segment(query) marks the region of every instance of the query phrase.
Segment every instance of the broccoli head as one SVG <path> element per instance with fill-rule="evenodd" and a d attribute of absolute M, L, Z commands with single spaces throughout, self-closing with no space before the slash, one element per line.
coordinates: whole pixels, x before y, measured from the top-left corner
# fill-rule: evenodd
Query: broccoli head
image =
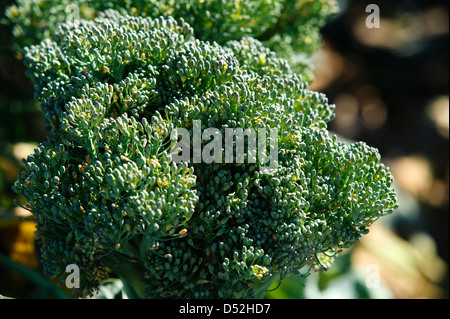
<path fill-rule="evenodd" d="M 391 213 L 397 207 L 392 175 L 380 161 L 379 151 L 360 142 L 350 145 L 339 142 L 327 130 L 327 123 L 333 119 L 334 108 L 323 94 L 311 91 L 285 60 L 278 57 L 258 40 L 246 37 L 221 44 L 196 39 L 192 28 L 185 21 L 167 17 L 153 18 L 124 15 L 108 9 L 93 20 L 61 25 L 53 39 L 25 48 L 25 59 L 50 135 L 24 162 L 25 166 L 14 187 L 15 191 L 23 195 L 35 217 L 44 270 L 51 276 L 64 281 L 66 265 L 74 263 L 80 266 L 81 286 L 73 292 L 81 297 L 91 294 L 112 272 L 124 280 L 132 296 L 155 298 L 248 298 L 262 296 L 267 283 L 277 274 L 303 275 L 302 269 L 325 269 L 336 252 L 355 243 L 379 217 Z M 277 131 L 274 141 L 277 159 L 275 168 L 265 172 L 265 164 L 259 161 L 223 161 L 225 145 L 221 144 L 215 162 L 193 161 L 176 162 L 172 160 L 175 141 L 170 137 L 175 129 L 186 129 L 192 137 L 197 124 L 203 130 L 214 127 L 224 137 L 227 129 L 253 130 L 257 136 L 264 129 Z M 242 148 L 246 158 L 250 159 L 250 137 Z M 263 149 L 268 152 L 274 151 L 273 143 Z M 209 139 L 203 138 L 200 143 L 205 147 Z"/>

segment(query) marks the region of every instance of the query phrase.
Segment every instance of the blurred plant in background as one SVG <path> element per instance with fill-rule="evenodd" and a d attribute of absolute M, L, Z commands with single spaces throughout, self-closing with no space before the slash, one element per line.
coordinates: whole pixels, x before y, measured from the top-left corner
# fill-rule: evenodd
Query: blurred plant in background
<path fill-rule="evenodd" d="M 385 163 L 390 166 L 397 182 L 400 207 L 397 213 L 382 221 L 352 249 L 344 251 L 333 266 L 326 272 L 310 276 L 306 282 L 286 276 L 278 288 L 268 294 L 268 298 L 448 298 L 448 185 L 449 175 L 448 140 L 449 136 L 448 57 L 448 1 L 398 0 L 380 3 L 380 29 L 370 29 L 365 26 L 366 6 L 376 1 L 339 1 L 340 13 L 332 18 L 322 30 L 325 42 L 320 51 L 314 55 L 314 80 L 309 87 L 313 90 L 323 92 L 336 104 L 336 119 L 330 123 L 330 129 L 344 138 L 362 140 L 379 149 Z M 38 107 L 33 100 L 33 88 L 25 76 L 21 53 L 13 43 L 13 26 L 2 24 L 1 28 L 0 75 L 0 189 L 0 294 L 23 298 L 67 297 L 66 292 L 62 291 L 41 275 L 37 252 L 34 247 L 33 221 L 18 221 L 18 217 L 26 218 L 28 213 L 15 207 L 11 187 L 21 168 L 20 159 L 31 153 L 36 145 L 45 139 L 46 134 Z M 273 48 L 286 42 L 301 43 L 289 38 L 266 37 Z M 283 27 L 290 28 L 300 21 L 299 17 L 292 17 Z M 296 46 L 292 45 L 285 50 L 286 55 L 295 56 Z M 6 1 L 0 5 L 1 14 L 15 1 Z"/>

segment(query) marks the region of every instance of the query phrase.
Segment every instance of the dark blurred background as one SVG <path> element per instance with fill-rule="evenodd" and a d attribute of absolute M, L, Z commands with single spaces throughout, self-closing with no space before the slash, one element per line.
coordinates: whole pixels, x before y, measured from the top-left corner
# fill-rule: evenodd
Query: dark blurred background
<path fill-rule="evenodd" d="M 288 276 L 279 288 L 267 294 L 267 298 L 448 298 L 449 216 L 448 186 L 449 182 L 449 41 L 449 1 L 426 0 L 379 1 L 339 0 L 341 10 L 322 30 L 324 44 L 314 57 L 315 65 L 315 79 L 309 88 L 325 93 L 336 106 L 336 118 L 330 124 L 330 130 L 349 141 L 361 140 L 379 149 L 384 163 L 390 167 L 394 176 L 400 204 L 398 211 L 374 224 L 370 232 L 352 248 L 344 252 L 327 272 L 310 276 L 305 282 Z M 10 189 L 20 171 L 20 159 L 32 152 L 35 146 L 46 138 L 38 105 L 33 100 L 33 87 L 26 78 L 21 56 L 13 52 L 11 30 L 3 24 L 0 28 L 1 49 L 0 57 L 0 294 L 23 298 L 44 298 L 65 296 L 53 284 L 41 275 L 33 238 L 34 227 L 32 221 L 18 221 L 18 217 L 28 217 L 27 212 L 12 202 L 17 197 Z M 366 6 L 371 3 L 377 4 L 380 10 L 380 28 L 368 28 L 365 23 L 367 17 Z M 4 8 L 14 1 L 1 1 L 0 10 L 3 16 Z M 380 277 L 375 286 L 367 283 Z"/>

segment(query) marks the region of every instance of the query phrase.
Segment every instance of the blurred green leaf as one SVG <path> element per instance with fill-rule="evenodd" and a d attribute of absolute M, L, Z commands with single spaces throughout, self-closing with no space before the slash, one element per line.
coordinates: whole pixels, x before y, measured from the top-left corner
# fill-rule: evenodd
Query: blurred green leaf
<path fill-rule="evenodd" d="M 12 260 L 6 256 L 0 253 L 0 265 L 6 268 L 11 270 L 16 271 L 32 282 L 48 291 L 58 299 L 70 299 L 71 297 L 53 282 L 37 271 Z"/>

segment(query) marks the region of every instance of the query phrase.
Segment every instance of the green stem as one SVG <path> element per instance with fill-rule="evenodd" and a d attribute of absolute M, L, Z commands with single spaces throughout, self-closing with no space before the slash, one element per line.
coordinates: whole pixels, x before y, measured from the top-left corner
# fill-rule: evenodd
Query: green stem
<path fill-rule="evenodd" d="M 113 253 L 109 255 L 104 259 L 107 266 L 122 279 L 126 291 L 129 298 L 134 299 L 141 299 L 145 298 L 145 289 L 143 280 L 144 276 L 145 270 L 140 264 L 133 262 L 124 260 L 118 253 Z"/>
<path fill-rule="evenodd" d="M 263 299 L 268 290 L 272 284 L 275 280 L 276 279 L 280 277 L 280 273 L 276 273 L 269 278 L 256 286 L 256 290 L 254 295 L 256 299 Z"/>

